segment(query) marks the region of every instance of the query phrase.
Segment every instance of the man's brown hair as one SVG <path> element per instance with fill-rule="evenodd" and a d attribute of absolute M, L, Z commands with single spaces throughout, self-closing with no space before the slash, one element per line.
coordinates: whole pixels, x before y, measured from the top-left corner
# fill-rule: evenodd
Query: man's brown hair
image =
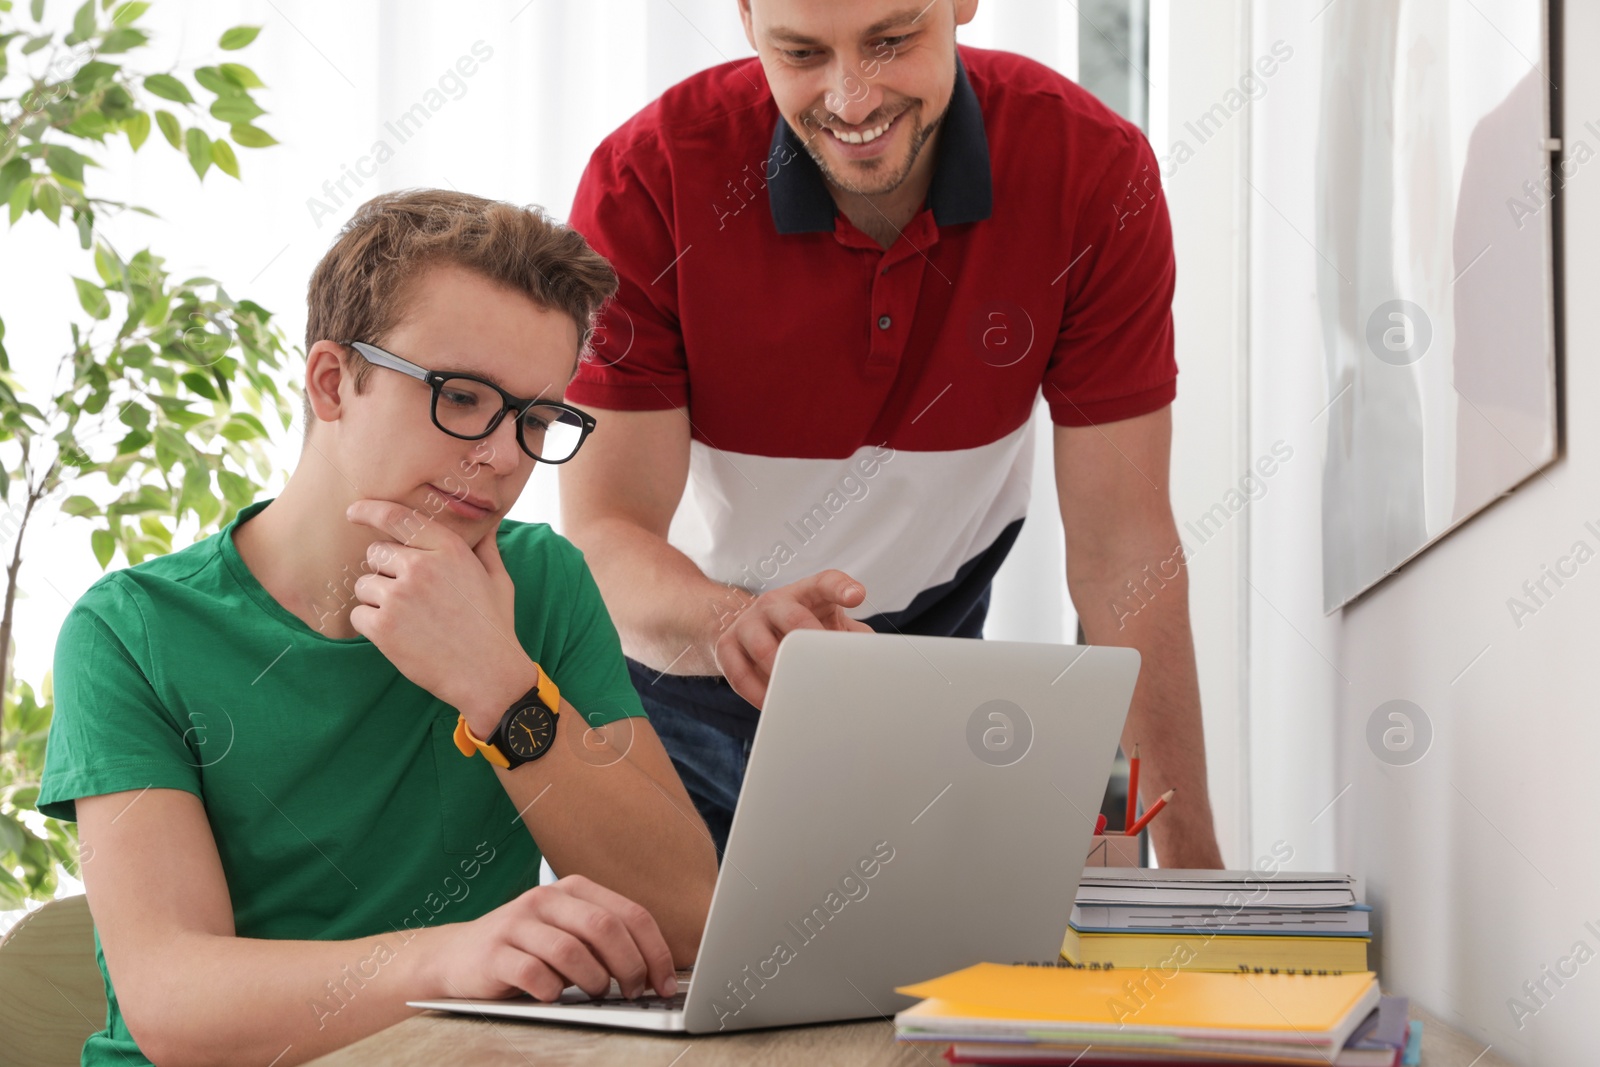
<path fill-rule="evenodd" d="M 429 268 L 443 264 L 458 265 L 525 294 L 541 307 L 568 314 L 579 328 L 578 357 L 587 354 L 598 310 L 617 292 L 617 276 L 606 259 L 593 250 L 579 233 L 555 221 L 537 206 L 522 207 L 454 191 L 427 189 L 382 194 L 362 204 L 342 229 L 312 275 L 308 288 L 307 351 L 320 340 L 378 343 L 404 320 L 409 285 Z M 373 366 L 350 349 L 342 359 L 360 393 Z M 314 420 L 306 403 L 306 432 Z"/>

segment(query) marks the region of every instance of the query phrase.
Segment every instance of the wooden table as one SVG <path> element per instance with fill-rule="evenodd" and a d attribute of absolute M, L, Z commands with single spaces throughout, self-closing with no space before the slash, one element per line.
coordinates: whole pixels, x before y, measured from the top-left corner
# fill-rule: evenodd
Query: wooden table
<path fill-rule="evenodd" d="M 895 1044 L 892 1025 L 884 1021 L 824 1025 L 701 1037 L 640 1035 L 626 1032 L 482 1019 L 428 1011 L 312 1062 L 315 1067 L 431 1067 L 446 1063 L 544 1067 L 628 1065 L 634 1067 L 742 1067 L 746 1064 L 850 1067 L 947 1067 L 938 1049 Z M 1510 1067 L 1508 1060 L 1413 1006 L 1412 1018 L 1424 1021 L 1423 1067 Z"/>

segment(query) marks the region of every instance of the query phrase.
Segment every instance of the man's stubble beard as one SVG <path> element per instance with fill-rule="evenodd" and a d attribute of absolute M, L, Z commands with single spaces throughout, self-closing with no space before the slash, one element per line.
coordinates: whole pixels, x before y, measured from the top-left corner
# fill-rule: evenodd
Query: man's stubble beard
<path fill-rule="evenodd" d="M 911 147 L 902 166 L 887 182 L 874 186 L 866 186 L 845 178 L 830 167 L 821 148 L 814 143 L 818 137 L 833 136 L 820 128 L 811 139 L 804 142 L 806 150 L 818 167 L 827 182 L 847 192 L 868 196 L 880 196 L 889 194 L 900 187 L 908 178 L 924 147 L 940 127 L 948 111 L 948 108 L 930 123 L 919 127 L 914 133 Z"/>

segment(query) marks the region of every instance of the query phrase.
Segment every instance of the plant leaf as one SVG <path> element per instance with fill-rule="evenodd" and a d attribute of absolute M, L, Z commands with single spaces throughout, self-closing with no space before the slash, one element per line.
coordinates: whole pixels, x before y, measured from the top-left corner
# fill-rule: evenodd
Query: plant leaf
<path fill-rule="evenodd" d="M 70 497 L 61 504 L 61 511 L 65 514 L 77 517 L 92 517 L 100 514 L 100 507 L 96 502 L 87 496 L 75 495 Z"/>
<path fill-rule="evenodd" d="M 205 132 L 197 127 L 192 127 L 185 133 L 185 142 L 188 158 L 197 175 L 202 178 L 212 162 L 211 143 Z"/>
<path fill-rule="evenodd" d="M 154 74 L 145 78 L 143 84 L 146 90 L 159 97 L 179 103 L 191 104 L 196 101 L 185 84 L 177 78 L 168 74 Z"/>
<path fill-rule="evenodd" d="M 214 401 L 220 398 L 212 382 L 203 375 L 197 372 L 189 372 L 181 375 L 181 380 L 193 391 L 206 399 Z"/>
<path fill-rule="evenodd" d="M 140 17 L 151 5 L 147 2 L 141 2 L 136 1 L 123 3 L 114 10 L 111 21 L 118 26 L 126 26 Z"/>
<path fill-rule="evenodd" d="M 90 61 L 79 68 L 72 78 L 72 85 L 79 93 L 87 93 L 97 88 L 103 83 L 109 83 L 121 69 L 118 65 L 97 61 Z M 81 116 L 81 118 L 102 117 L 98 112 L 90 111 Z"/>
<path fill-rule="evenodd" d="M 91 535 L 91 545 L 97 561 L 104 571 L 107 567 L 115 551 L 115 541 L 110 531 L 103 529 L 95 529 Z"/>
<path fill-rule="evenodd" d="M 220 97 L 210 107 L 210 113 L 219 120 L 231 124 L 248 124 L 250 120 L 266 113 L 263 109 L 241 91 L 238 95 Z"/>
<path fill-rule="evenodd" d="M 124 131 L 127 135 L 132 149 L 136 152 L 147 139 L 151 129 L 151 121 L 149 113 L 142 111 L 138 111 L 124 123 Z"/>
<path fill-rule="evenodd" d="M 46 164 L 52 172 L 74 182 L 81 183 L 85 166 L 96 166 L 94 160 L 62 145 L 51 144 L 44 147 L 43 153 Z"/>
<path fill-rule="evenodd" d="M 125 53 L 148 44 L 149 37 L 143 30 L 132 28 L 115 28 L 105 35 L 97 49 L 97 54 L 103 55 Z"/>
<path fill-rule="evenodd" d="M 152 436 L 148 431 L 140 429 L 130 431 L 117 445 L 117 455 L 128 455 L 142 448 L 152 440 Z"/>
<path fill-rule="evenodd" d="M 203 87 L 220 96 L 232 95 L 242 91 L 238 86 L 224 76 L 218 68 L 213 66 L 202 66 L 194 69 L 192 73 L 195 81 Z"/>
<path fill-rule="evenodd" d="M 242 146 L 256 148 L 267 147 L 279 143 L 273 136 L 257 127 L 244 123 L 232 125 L 230 135 L 234 142 Z"/>
<path fill-rule="evenodd" d="M 213 163 L 221 170 L 236 179 L 240 179 L 240 172 L 237 158 L 229 144 L 224 140 L 214 140 L 210 146 Z"/>
<path fill-rule="evenodd" d="M 97 271 L 104 285 L 111 286 L 120 284 L 123 273 L 121 266 L 113 254 L 103 245 L 95 245 L 93 257 Z"/>
<path fill-rule="evenodd" d="M 171 113 L 165 110 L 157 110 L 156 115 L 157 124 L 167 141 L 176 149 L 182 150 L 182 129 L 178 119 Z"/>
<path fill-rule="evenodd" d="M 15 818 L 0 811 L 0 854 L 13 854 L 20 855 L 26 844 L 27 840 L 31 836 Z"/>
<path fill-rule="evenodd" d="M 54 182 L 47 180 L 35 182 L 34 195 L 34 205 L 54 224 L 59 224 L 61 203 L 61 198 L 59 188 Z"/>
<path fill-rule="evenodd" d="M 85 40 L 91 36 L 95 28 L 95 7 L 94 0 L 87 0 L 74 14 L 72 35 L 78 41 Z"/>
<path fill-rule="evenodd" d="M 222 435 L 230 440 L 241 441 L 268 437 L 267 431 L 258 418 L 246 412 L 235 412 L 221 430 Z"/>
<path fill-rule="evenodd" d="M 84 310 L 97 320 L 108 319 L 110 312 L 110 305 L 103 288 L 83 279 L 74 276 L 73 280 L 77 290 L 78 299 Z"/>
<path fill-rule="evenodd" d="M 17 157 L 7 162 L 0 169 L 0 201 L 8 202 L 18 182 L 31 173 L 31 165 L 28 159 Z"/>
<path fill-rule="evenodd" d="M 13 189 L 9 199 L 10 221 L 13 224 L 18 221 L 25 212 L 31 202 L 35 177 L 29 173 Z"/>
<path fill-rule="evenodd" d="M 253 42 L 260 31 L 262 27 L 256 26 L 241 25 L 230 29 L 221 36 L 219 43 L 223 50 L 239 50 Z"/>
<path fill-rule="evenodd" d="M 252 69 L 244 65 L 235 63 L 224 63 L 219 65 L 219 70 L 233 83 L 243 89 L 261 88 L 265 85 Z"/>

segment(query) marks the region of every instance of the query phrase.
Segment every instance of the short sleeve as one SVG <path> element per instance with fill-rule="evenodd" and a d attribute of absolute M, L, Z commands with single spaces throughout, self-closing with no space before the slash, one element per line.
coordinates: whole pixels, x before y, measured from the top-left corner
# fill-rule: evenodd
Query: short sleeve
<path fill-rule="evenodd" d="M 1043 392 L 1056 425 L 1081 426 L 1117 421 L 1160 410 L 1175 399 L 1177 370 L 1171 309 L 1175 283 L 1175 266 L 1170 221 L 1157 163 L 1145 137 L 1132 130 L 1083 205 L 1070 254 L 1074 257 L 1065 277 L 1067 289 L 1062 325 L 1046 369 Z"/>
<path fill-rule="evenodd" d="M 689 391 L 687 362 L 678 311 L 676 266 L 684 250 L 677 249 L 672 223 L 671 184 L 656 140 L 630 143 L 626 154 L 609 139 L 596 150 L 579 183 L 569 224 L 610 261 L 618 276 L 618 293 L 600 314 L 591 355 L 582 362 L 566 396 L 573 402 L 617 410 L 656 410 L 687 407 Z"/>
<path fill-rule="evenodd" d="M 581 714 L 590 727 L 596 727 L 625 717 L 646 715 L 630 679 L 616 629 L 581 551 L 567 543 L 565 554 L 570 562 L 567 624 L 561 642 L 559 664 L 549 668 L 566 701 Z"/>
<path fill-rule="evenodd" d="M 38 808 L 45 816 L 76 822 L 75 798 L 155 787 L 177 789 L 201 795 L 200 775 L 180 728 L 158 697 L 135 651 L 148 649 L 145 632 L 127 592 L 110 582 L 84 598 L 115 609 L 105 615 L 81 601 L 69 614 L 57 638 L 52 675 L 54 710 L 47 741 Z"/>

